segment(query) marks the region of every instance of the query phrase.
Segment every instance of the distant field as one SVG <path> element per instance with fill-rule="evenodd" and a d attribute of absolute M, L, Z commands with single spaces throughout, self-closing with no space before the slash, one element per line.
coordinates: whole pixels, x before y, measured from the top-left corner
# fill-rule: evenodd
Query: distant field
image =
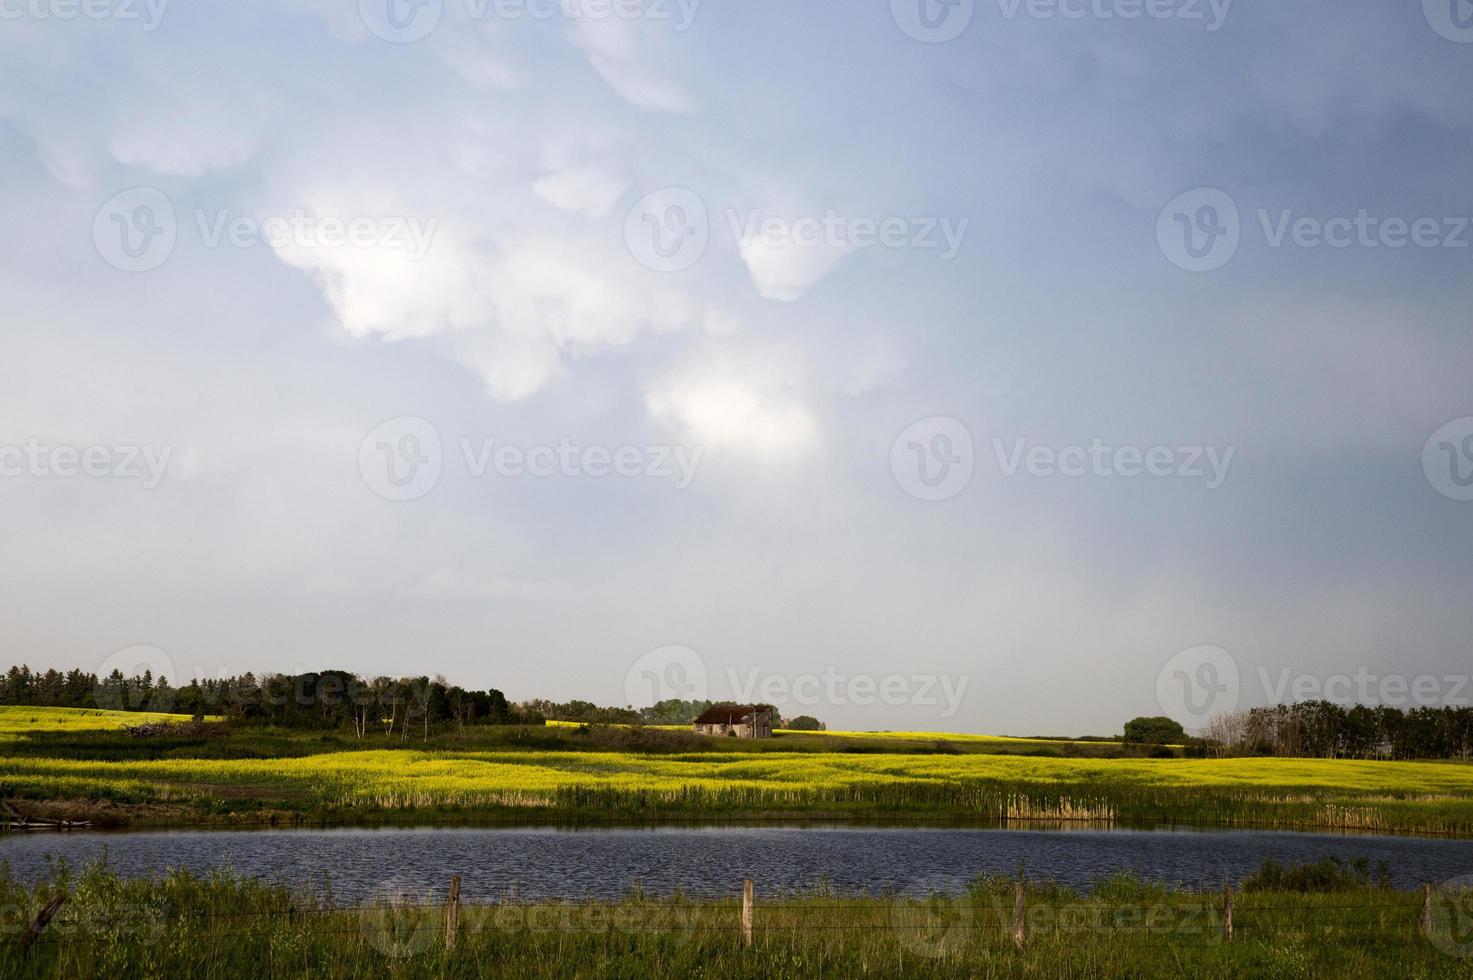
<path fill-rule="evenodd" d="M 451 815 L 459 819 L 555 816 L 638 818 L 808 816 L 1175 823 L 1420 831 L 1473 835 L 1473 766 L 1453 763 L 1331 760 L 1086 758 L 929 751 L 895 733 L 895 751 L 876 751 L 836 738 L 837 751 L 782 751 L 785 739 L 762 740 L 761 751 L 715 751 L 733 740 L 656 735 L 652 751 L 635 730 L 610 734 L 634 747 L 625 751 L 567 727 L 444 732 L 429 744 L 376 734 L 361 742 L 338 733 L 236 727 L 214 735 L 133 739 L 103 730 L 145 716 L 92 713 L 42 722 L 52 711 L 0 709 L 0 730 L 11 744 L 0 744 L 5 795 L 81 808 L 133 809 L 185 821 L 197 818 L 261 819 L 269 815 L 351 822 L 413 813 Z M 811 746 L 814 740 L 794 737 L 791 744 Z"/>
<path fill-rule="evenodd" d="M 0 739 L 38 732 L 71 732 L 97 730 L 119 729 L 126 725 L 136 725 L 160 722 L 189 722 L 190 716 L 160 713 L 15 706 L 0 706 Z"/>

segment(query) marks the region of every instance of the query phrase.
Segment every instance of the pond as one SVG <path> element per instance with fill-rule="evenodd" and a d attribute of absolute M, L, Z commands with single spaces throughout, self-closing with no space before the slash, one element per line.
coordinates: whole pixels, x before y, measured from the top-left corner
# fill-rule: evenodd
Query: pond
<path fill-rule="evenodd" d="M 7 861 L 12 875 L 28 881 L 45 875 L 48 858 L 63 858 L 76 867 L 104 856 L 124 876 L 143 876 L 183 866 L 203 873 L 226 864 L 245 874 L 319 891 L 330 877 L 335 896 L 356 902 L 377 896 L 442 891 L 452 874 L 461 874 L 466 897 L 488 902 L 511 894 L 523 899 L 618 898 L 640 885 L 650 895 L 730 896 L 750 877 L 765 894 L 806 890 L 825 883 L 840 891 L 958 891 L 966 881 L 982 873 L 1013 874 L 1021 867 L 1030 878 L 1055 880 L 1083 888 L 1102 876 L 1125 870 L 1176 885 L 1215 888 L 1250 874 L 1268 857 L 1294 864 L 1332 857 L 1388 862 L 1398 887 L 1413 887 L 1473 872 L 1473 840 L 1238 831 L 892 829 L 778 826 L 635 829 L 352 829 L 33 834 L 0 834 L 0 861 Z"/>

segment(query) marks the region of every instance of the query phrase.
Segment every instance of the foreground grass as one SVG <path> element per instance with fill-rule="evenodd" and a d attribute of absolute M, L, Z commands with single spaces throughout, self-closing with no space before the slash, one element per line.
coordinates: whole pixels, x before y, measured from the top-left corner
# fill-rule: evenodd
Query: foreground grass
<path fill-rule="evenodd" d="M 1440 916 L 1429 939 L 1419 933 L 1420 896 L 1369 887 L 1323 894 L 1256 892 L 1236 897 L 1233 942 L 1223 940 L 1220 896 L 1176 891 L 1125 877 L 1101 883 L 1086 896 L 1054 885 L 1032 886 L 1025 894 L 1023 949 L 1013 945 L 1013 887 L 1007 880 L 977 880 L 953 898 L 935 894 L 758 896 L 751 947 L 740 944 L 738 900 L 628 897 L 622 902 L 525 905 L 466 894 L 454 950 L 446 949 L 445 895 L 387 892 L 376 902 L 350 909 L 334 903 L 330 891 L 308 896 L 222 872 L 205 879 L 177 871 L 161 879 L 125 881 L 96 866 L 77 877 L 61 867 L 50 880 L 27 888 L 0 872 L 0 943 L 11 943 L 31 914 L 59 890 L 70 897 L 27 956 L 0 955 L 0 978 L 99 976 L 527 977 L 944 976 L 1103 977 L 1467 977 L 1470 963 Z"/>

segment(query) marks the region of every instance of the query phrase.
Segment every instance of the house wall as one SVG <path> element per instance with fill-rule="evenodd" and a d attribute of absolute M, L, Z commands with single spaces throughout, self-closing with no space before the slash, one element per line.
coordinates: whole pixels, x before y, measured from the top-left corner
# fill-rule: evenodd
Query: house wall
<path fill-rule="evenodd" d="M 700 734 L 724 736 L 730 733 L 740 738 L 771 737 L 771 731 L 770 722 L 766 716 L 759 716 L 757 724 L 738 724 L 734 725 L 718 724 L 694 725 L 695 731 Z"/>

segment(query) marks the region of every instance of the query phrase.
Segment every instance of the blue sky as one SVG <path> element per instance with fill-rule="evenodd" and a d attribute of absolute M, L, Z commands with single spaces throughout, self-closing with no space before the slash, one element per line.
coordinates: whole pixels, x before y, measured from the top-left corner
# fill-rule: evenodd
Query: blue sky
<path fill-rule="evenodd" d="M 94 668 L 125 649 L 156 648 L 178 674 L 347 667 L 367 673 L 435 673 L 509 694 L 623 703 L 639 693 L 642 665 L 730 698 L 733 678 L 906 678 L 892 704 L 852 687 L 798 707 L 840 727 L 1029 732 L 1114 732 L 1127 717 L 1168 711 L 1157 682 L 1178 652 L 1221 646 L 1241 673 L 1241 705 L 1265 700 L 1261 674 L 1437 676 L 1444 700 L 1470 662 L 1473 507 L 1452 475 L 1473 472 L 1472 306 L 1473 8 L 1466 0 L 1012 4 L 1011 0 L 557 4 L 327 0 L 105 4 L 71 19 L 66 0 L 3 0 L 0 15 L 0 465 L 0 616 L 9 660 Z M 100 448 L 101 475 L 58 476 L 57 447 Z M 168 456 L 155 485 L 123 464 L 130 447 Z M 961 694 L 942 705 L 918 691 L 943 679 Z M 1131 461 L 1161 446 L 1161 476 Z"/>

